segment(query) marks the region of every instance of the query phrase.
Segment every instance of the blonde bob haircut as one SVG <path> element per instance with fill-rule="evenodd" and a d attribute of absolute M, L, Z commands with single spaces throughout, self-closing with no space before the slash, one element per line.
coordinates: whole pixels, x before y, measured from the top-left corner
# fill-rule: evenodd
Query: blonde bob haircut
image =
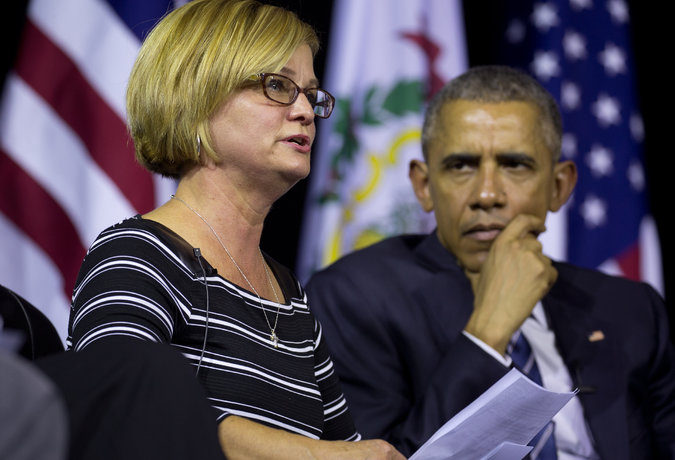
<path fill-rule="evenodd" d="M 131 73 L 127 89 L 127 111 L 129 130 L 134 142 L 137 160 L 149 170 L 167 177 L 179 178 L 192 167 L 200 163 L 200 153 L 218 161 L 211 143 L 208 121 L 218 106 L 246 83 L 250 76 L 263 72 L 279 72 L 299 46 L 306 43 L 314 56 L 319 48 L 318 38 L 312 27 L 300 20 L 294 13 L 279 7 L 262 4 L 254 0 L 194 0 L 166 15 L 155 27 L 144 41 Z"/>

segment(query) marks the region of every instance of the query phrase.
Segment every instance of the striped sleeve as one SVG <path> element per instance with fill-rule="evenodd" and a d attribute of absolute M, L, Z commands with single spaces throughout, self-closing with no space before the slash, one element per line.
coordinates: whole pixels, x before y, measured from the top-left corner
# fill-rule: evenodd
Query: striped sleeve
<path fill-rule="evenodd" d="M 323 336 L 320 323 L 315 319 L 315 375 L 323 399 L 324 421 L 323 440 L 339 440 L 358 441 L 362 438 L 356 430 L 345 398 L 342 392 L 338 376 L 335 370 L 326 345 L 323 340 Z"/>
<path fill-rule="evenodd" d="M 174 335 L 176 324 L 189 315 L 190 307 L 188 300 L 177 289 L 172 275 L 181 276 L 181 265 L 155 236 L 144 230 L 114 227 L 101 234 L 91 247 L 83 263 L 74 292 L 69 325 L 68 347 L 77 351 L 100 339 L 110 336 L 126 336 L 148 341 L 169 343 Z"/>

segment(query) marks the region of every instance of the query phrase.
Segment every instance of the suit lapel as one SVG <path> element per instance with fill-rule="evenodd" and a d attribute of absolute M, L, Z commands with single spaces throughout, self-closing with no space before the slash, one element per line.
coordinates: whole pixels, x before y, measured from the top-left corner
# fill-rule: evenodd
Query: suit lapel
<path fill-rule="evenodd" d="M 625 407 L 622 392 L 626 385 L 618 379 L 625 379 L 622 370 L 623 353 L 620 344 L 620 337 L 612 336 L 612 331 L 607 322 L 594 316 L 593 298 L 563 276 L 559 276 L 558 280 L 547 296 L 543 300 L 543 304 L 556 338 L 556 344 L 575 384 L 579 389 L 579 397 L 600 458 L 627 459 L 628 446 L 626 441 L 628 437 L 627 425 L 617 422 L 626 419 Z"/>
<path fill-rule="evenodd" d="M 415 256 L 420 264 L 428 268 L 428 275 L 419 281 L 413 288 L 413 294 L 424 314 L 430 327 L 432 336 L 441 349 L 445 349 L 447 345 L 458 337 L 472 313 L 474 297 L 470 283 L 457 263 L 456 258 L 443 247 L 435 232 L 425 238 L 415 250 Z"/>

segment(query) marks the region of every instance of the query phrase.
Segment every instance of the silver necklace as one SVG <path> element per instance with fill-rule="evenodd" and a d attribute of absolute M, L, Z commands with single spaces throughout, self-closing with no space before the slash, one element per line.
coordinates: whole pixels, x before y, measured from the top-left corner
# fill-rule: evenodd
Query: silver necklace
<path fill-rule="evenodd" d="M 270 329 L 270 339 L 274 347 L 278 349 L 278 338 L 276 331 L 281 305 L 275 289 L 273 285 L 267 265 L 259 247 L 258 250 L 265 272 L 268 283 L 274 295 L 277 306 L 277 310 L 273 327 L 268 318 L 264 307 L 263 306 L 261 297 L 258 292 L 246 276 L 229 251 L 215 230 L 204 217 L 184 201 L 180 198 L 172 194 L 170 197 L 180 202 L 201 219 L 207 226 L 213 234 L 251 290 L 255 293 L 259 301 L 260 306 L 267 324 Z"/>

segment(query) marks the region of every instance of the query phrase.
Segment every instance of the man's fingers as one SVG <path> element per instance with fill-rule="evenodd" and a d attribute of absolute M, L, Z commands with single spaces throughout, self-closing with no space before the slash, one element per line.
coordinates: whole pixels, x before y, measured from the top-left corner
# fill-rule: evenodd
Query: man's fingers
<path fill-rule="evenodd" d="M 548 258 L 550 265 L 551 263 L 549 270 L 548 269 L 549 277 L 549 288 L 554 284 L 557 279 L 558 274 L 557 270 L 553 266 L 552 261 Z"/>
<path fill-rule="evenodd" d="M 516 242 L 521 248 L 532 251 L 537 253 L 541 253 L 543 248 L 542 243 L 532 235 L 525 234 L 525 236 L 519 238 Z"/>
<path fill-rule="evenodd" d="M 524 214 L 520 214 L 513 219 L 504 229 L 499 236 L 502 239 L 519 239 L 531 236 L 535 238 L 541 233 L 545 232 L 545 222 L 540 218 L 532 215 Z"/>

